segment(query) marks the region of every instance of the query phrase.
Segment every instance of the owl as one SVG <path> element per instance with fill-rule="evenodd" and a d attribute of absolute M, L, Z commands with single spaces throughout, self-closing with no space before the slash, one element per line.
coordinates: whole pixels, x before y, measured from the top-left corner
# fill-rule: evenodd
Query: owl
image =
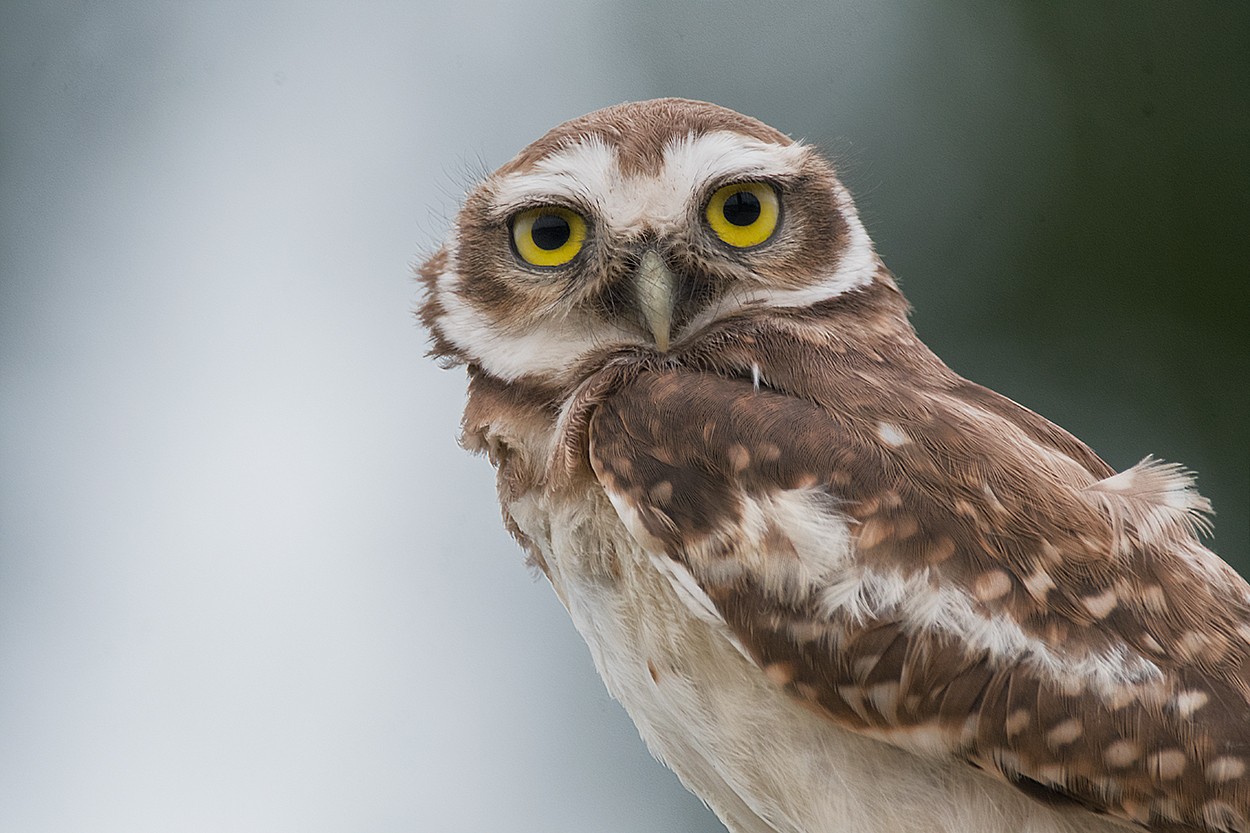
<path fill-rule="evenodd" d="M 1027 409 L 952 372 L 916 337 L 907 303 L 874 249 L 845 187 L 819 152 L 758 121 L 709 103 L 663 99 L 614 106 L 558 125 L 470 191 L 443 246 L 419 269 L 424 293 L 419 313 L 437 358 L 469 376 L 462 444 L 494 464 L 504 524 L 551 584 L 585 641 L 609 692 L 624 705 L 650 749 L 736 833 L 1158 831 L 1250 831 L 1250 586 L 1200 542 L 1210 508 L 1185 469 L 1150 458 L 1118 474 L 1078 439 Z"/>

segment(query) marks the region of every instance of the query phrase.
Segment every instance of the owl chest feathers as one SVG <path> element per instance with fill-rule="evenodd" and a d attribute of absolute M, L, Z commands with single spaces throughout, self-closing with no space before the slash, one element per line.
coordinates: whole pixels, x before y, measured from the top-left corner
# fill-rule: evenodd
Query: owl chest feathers
<path fill-rule="evenodd" d="M 1026 515 L 1003 504 L 1023 499 L 1006 491 L 934 488 L 928 497 L 881 488 L 876 458 L 914 466 L 907 487 L 941 458 L 924 443 L 957 449 L 971 435 L 1017 443 L 1079 483 L 1094 484 L 1098 462 L 1079 444 L 1013 404 L 972 389 L 911 394 L 949 404 L 950 425 L 936 420 L 927 430 L 899 411 L 880 418 L 855 380 L 867 354 L 842 354 L 827 405 L 780 392 L 795 386 L 761 330 L 719 345 L 719 373 L 695 369 L 711 361 L 691 357 L 686 367 L 610 361 L 572 390 L 508 385 L 475 374 L 465 415 L 465 445 L 492 457 L 507 524 L 550 580 L 588 646 L 609 691 L 627 709 L 651 750 L 716 811 L 734 833 L 828 833 L 832 831 L 1109 831 L 1123 828 L 1093 814 L 1041 805 L 1018 787 L 1012 746 L 1024 715 L 1040 714 L 1046 743 L 1080 738 L 1066 702 L 1083 692 L 1144 715 L 1181 690 L 1131 647 L 1059 639 L 1043 629 L 1026 630 L 1005 603 L 1050 598 L 1049 572 L 1020 572 L 1029 596 L 1000 591 L 1008 572 L 983 567 L 967 586 L 952 579 L 949 566 L 977 550 L 942 537 L 976 525 L 949 527 L 904 509 L 964 501 L 981 523 Z M 1195 499 L 1185 478 L 1146 464 L 1097 488 L 1162 494 L 1141 508 L 1151 525 L 1126 514 L 1123 520 L 1156 537 L 1174 534 Z M 964 677 L 995 687 L 976 707 L 957 700 Z M 1146 740 L 1131 732 L 1125 739 L 1088 741 L 1095 754 Z M 734 373 L 758 360 L 764 384 Z M 999 432 L 954 430 L 974 417 Z M 1069 755 L 1066 766 L 1099 759 Z"/>
<path fill-rule="evenodd" d="M 734 833 L 801 833 L 942 831 L 974 833 L 1014 829 L 1031 832 L 1121 830 L 1101 820 L 1079 821 L 1043 808 L 1012 789 L 937 758 L 924 758 L 837 726 L 787 695 L 749 656 L 688 572 L 669 558 L 642 548 L 597 482 L 584 481 L 560 490 L 533 489 L 517 494 L 501 476 L 501 497 L 508 520 L 539 562 L 588 647 L 609 692 L 626 708 L 652 753 L 677 773 L 684 784 L 705 800 Z M 843 529 L 843 547 L 852 546 Z"/>

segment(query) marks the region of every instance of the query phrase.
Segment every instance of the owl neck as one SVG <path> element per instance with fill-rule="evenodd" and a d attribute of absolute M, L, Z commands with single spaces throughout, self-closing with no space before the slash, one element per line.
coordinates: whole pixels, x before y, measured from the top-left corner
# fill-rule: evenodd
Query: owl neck
<path fill-rule="evenodd" d="M 871 397 L 874 378 L 910 378 L 911 384 L 948 385 L 958 378 L 919 341 L 906 317 L 910 308 L 884 267 L 870 285 L 810 307 L 746 310 L 721 320 L 667 354 L 638 348 L 608 350 L 585 359 L 573 383 L 557 384 L 528 377 L 507 381 L 491 376 L 478 365 L 469 364 L 470 385 L 463 423 L 462 443 L 468 450 L 486 454 L 499 471 L 501 490 L 516 494 L 550 483 L 552 479 L 589 475 L 585 429 L 596 406 L 640 373 L 683 369 L 754 381 L 781 392 L 829 405 L 849 396 Z"/>

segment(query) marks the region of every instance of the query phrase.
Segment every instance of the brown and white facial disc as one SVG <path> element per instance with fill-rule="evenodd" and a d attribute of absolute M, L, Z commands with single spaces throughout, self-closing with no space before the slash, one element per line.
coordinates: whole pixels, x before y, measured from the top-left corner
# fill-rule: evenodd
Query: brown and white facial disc
<path fill-rule="evenodd" d="M 533 143 L 471 193 L 443 250 L 421 270 L 430 292 L 422 316 L 435 335 L 435 351 L 454 360 L 469 361 L 507 382 L 525 377 L 562 385 L 586 356 L 633 345 L 665 351 L 720 318 L 748 307 L 805 307 L 870 283 L 878 261 L 847 192 L 818 153 L 757 121 L 716 105 L 673 99 L 619 105 L 564 123 Z M 748 246 L 728 245 L 709 224 L 709 203 L 720 188 L 742 183 L 759 183 L 777 196 L 776 228 L 760 243 Z M 547 267 L 527 262 L 514 244 L 513 229 L 518 217 L 545 208 L 571 212 L 585 222 L 584 239 L 569 262 Z"/>

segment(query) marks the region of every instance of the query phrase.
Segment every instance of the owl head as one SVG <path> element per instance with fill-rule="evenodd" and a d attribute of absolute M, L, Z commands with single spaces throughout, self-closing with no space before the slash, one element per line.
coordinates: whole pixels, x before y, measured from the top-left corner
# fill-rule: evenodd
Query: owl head
<path fill-rule="evenodd" d="M 813 149 L 756 120 L 712 104 L 677 98 L 620 104 L 561 124 L 527 147 L 470 192 L 443 247 L 419 270 L 427 292 L 420 316 L 432 335 L 434 354 L 452 364 L 467 363 L 499 380 L 564 385 L 604 355 L 625 349 L 665 353 L 682 349 L 722 319 L 782 308 L 806 308 L 872 283 L 880 264 L 850 198 L 828 163 Z"/>

